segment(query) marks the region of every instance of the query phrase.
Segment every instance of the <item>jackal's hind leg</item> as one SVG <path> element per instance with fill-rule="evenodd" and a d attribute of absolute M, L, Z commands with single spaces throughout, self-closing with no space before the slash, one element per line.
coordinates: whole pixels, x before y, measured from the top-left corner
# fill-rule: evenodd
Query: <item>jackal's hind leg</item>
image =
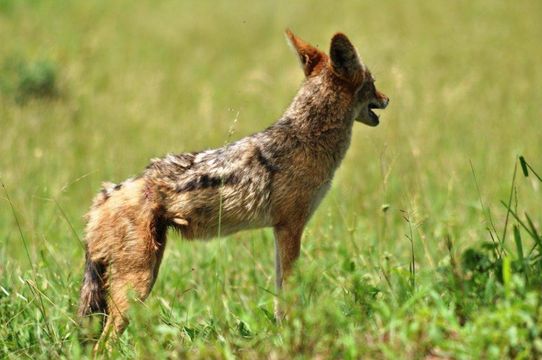
<path fill-rule="evenodd" d="M 108 276 L 108 316 L 99 341 L 95 348 L 98 349 L 121 335 L 128 323 L 127 314 L 132 296 L 143 302 L 149 294 L 156 280 L 163 255 L 166 241 L 165 233 L 166 227 L 151 228 L 152 231 L 139 232 L 142 237 L 128 240 L 122 250 L 115 254 L 115 259 L 111 263 Z"/>

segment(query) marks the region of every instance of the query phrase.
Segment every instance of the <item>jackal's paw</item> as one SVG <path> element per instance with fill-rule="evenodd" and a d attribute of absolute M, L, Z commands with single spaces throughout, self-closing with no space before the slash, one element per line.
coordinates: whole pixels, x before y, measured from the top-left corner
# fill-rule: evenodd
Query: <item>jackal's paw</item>
<path fill-rule="evenodd" d="M 278 301 L 279 300 L 275 300 L 274 309 L 274 315 L 276 324 L 280 326 L 285 318 L 285 313 L 282 308 Z"/>

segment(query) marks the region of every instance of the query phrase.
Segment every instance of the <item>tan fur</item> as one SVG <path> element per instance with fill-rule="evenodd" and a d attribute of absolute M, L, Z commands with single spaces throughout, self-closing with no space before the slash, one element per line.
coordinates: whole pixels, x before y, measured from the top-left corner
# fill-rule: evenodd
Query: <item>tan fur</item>
<path fill-rule="evenodd" d="M 128 293 L 131 289 L 141 301 L 147 297 L 155 281 L 163 254 L 168 226 L 177 229 L 185 239 L 206 239 L 252 228 L 274 227 L 276 248 L 276 282 L 278 290 L 291 272 L 293 264 L 299 256 L 303 229 L 329 188 L 334 174 L 350 145 L 353 121 L 358 120 L 373 126 L 378 124 L 378 118 L 370 109 L 387 107 L 388 99 L 374 87 L 374 80 L 347 37 L 339 33 L 332 38 L 329 56 L 300 39 L 288 30 L 287 36 L 298 55 L 306 77 L 299 91 L 281 119 L 267 129 L 219 149 L 174 155 L 154 160 L 140 176 L 117 185 L 106 183 L 88 213 L 86 230 L 87 262 L 81 296 L 79 314 L 85 316 L 97 311 L 107 314 L 104 334 L 122 332 L 126 324 L 125 314 L 128 307 Z"/>

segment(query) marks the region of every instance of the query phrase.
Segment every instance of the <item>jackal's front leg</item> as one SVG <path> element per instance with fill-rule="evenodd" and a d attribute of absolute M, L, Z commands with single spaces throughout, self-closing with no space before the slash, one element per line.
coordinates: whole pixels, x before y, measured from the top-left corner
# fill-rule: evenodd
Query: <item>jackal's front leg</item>
<path fill-rule="evenodd" d="M 293 266 L 300 253 L 300 247 L 303 228 L 295 226 L 277 226 L 274 228 L 275 240 L 275 258 L 276 280 L 276 287 L 278 296 L 282 292 L 283 285 L 288 276 L 291 274 Z M 275 298 L 275 317 L 279 322 L 284 316 L 279 303 L 279 297 Z"/>

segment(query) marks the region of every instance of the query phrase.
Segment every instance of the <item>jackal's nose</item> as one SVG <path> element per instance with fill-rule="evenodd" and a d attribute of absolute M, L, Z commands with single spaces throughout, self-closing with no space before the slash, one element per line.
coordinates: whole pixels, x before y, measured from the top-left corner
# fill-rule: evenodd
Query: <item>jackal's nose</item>
<path fill-rule="evenodd" d="M 383 96 L 376 100 L 374 100 L 370 103 L 369 104 L 369 109 L 385 109 L 387 106 L 389 102 L 389 98 Z"/>
<path fill-rule="evenodd" d="M 379 108 L 381 109 L 385 109 L 388 105 L 389 101 L 389 99 L 386 95 L 381 92 L 377 90 L 376 93 L 376 98 L 379 104 Z"/>
<path fill-rule="evenodd" d="M 386 98 L 382 100 L 381 103 L 382 103 L 382 107 L 380 108 L 384 109 L 388 106 L 389 102 L 390 101 L 388 97 L 384 97 Z"/>

